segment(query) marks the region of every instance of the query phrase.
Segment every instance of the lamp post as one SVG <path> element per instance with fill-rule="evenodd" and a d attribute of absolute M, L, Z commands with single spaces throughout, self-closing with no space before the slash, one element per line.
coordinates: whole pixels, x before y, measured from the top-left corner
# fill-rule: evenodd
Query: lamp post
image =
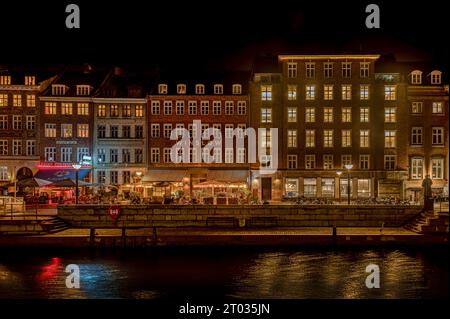
<path fill-rule="evenodd" d="M 348 179 L 347 184 L 348 203 L 349 206 L 350 204 L 350 171 L 353 167 L 353 164 L 346 164 L 345 167 L 347 170 L 347 175 Z"/>
<path fill-rule="evenodd" d="M 340 179 L 342 172 L 343 171 L 337 171 L 336 173 L 338 176 L 338 199 L 339 203 L 341 202 L 341 198 L 340 183 Z"/>
<path fill-rule="evenodd" d="M 76 205 L 78 205 L 79 190 L 78 183 L 78 172 L 81 167 L 81 164 L 75 163 L 71 166 L 75 169 L 76 175 L 76 180 L 75 193 Z"/>
<path fill-rule="evenodd" d="M 135 193 L 136 191 L 136 184 L 140 184 L 141 180 L 141 177 L 143 173 L 141 171 L 137 171 L 135 174 L 137 178 L 136 180 L 135 178 Z"/>

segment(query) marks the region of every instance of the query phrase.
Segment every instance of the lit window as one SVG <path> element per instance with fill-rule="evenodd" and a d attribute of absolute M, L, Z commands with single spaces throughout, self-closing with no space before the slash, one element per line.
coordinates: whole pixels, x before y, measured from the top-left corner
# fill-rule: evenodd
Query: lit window
<path fill-rule="evenodd" d="M 56 124 L 50 123 L 45 123 L 44 128 L 45 126 L 44 134 L 46 138 L 56 138 Z"/>
<path fill-rule="evenodd" d="M 72 124 L 61 124 L 61 137 L 64 138 L 72 138 L 72 134 L 73 130 L 72 129 Z"/>
<path fill-rule="evenodd" d="M 36 84 L 35 77 L 36 76 L 25 76 L 25 82 L 24 80 L 25 85 L 30 86 L 34 86 Z"/>
<path fill-rule="evenodd" d="M 11 76 L 0 76 L 0 85 L 10 85 L 11 83 Z"/>
<path fill-rule="evenodd" d="M 352 111 L 350 107 L 343 107 L 342 110 L 342 121 L 343 123 L 347 123 L 352 121 Z"/>
<path fill-rule="evenodd" d="M 177 87 L 177 94 L 186 94 L 186 85 L 184 84 L 178 84 Z"/>
<path fill-rule="evenodd" d="M 142 117 L 144 116 L 143 109 L 143 105 L 136 105 L 135 108 L 135 117 Z"/>
<path fill-rule="evenodd" d="M 342 130 L 341 135 L 342 133 L 342 147 L 351 147 L 351 130 Z"/>
<path fill-rule="evenodd" d="M 423 106 L 423 102 L 412 102 L 411 107 L 411 113 L 416 114 L 421 114 L 422 112 Z"/>
<path fill-rule="evenodd" d="M 396 86 L 394 85 L 385 85 L 384 88 L 384 99 L 387 100 L 396 100 Z"/>
<path fill-rule="evenodd" d="M 414 157 L 412 158 L 411 159 L 411 179 L 422 179 L 423 177 L 423 158 L 419 157 Z"/>
<path fill-rule="evenodd" d="M 167 84 L 159 84 L 158 87 L 158 93 L 161 94 L 167 94 L 168 92 L 168 88 Z"/>
<path fill-rule="evenodd" d="M 334 140 L 333 135 L 334 137 L 333 130 L 331 129 L 326 129 L 328 130 L 324 130 L 324 147 L 333 147 L 334 144 Z"/>
<path fill-rule="evenodd" d="M 296 100 L 297 98 L 297 86 L 295 85 L 288 85 L 288 100 Z"/>
<path fill-rule="evenodd" d="M 385 107 L 385 123 L 395 123 L 396 121 L 396 107 Z"/>
<path fill-rule="evenodd" d="M 443 114 L 443 103 L 441 102 L 433 102 L 432 105 L 432 113 L 435 114 Z"/>
<path fill-rule="evenodd" d="M 21 107 L 22 105 L 22 95 L 18 94 L 13 94 L 13 106 L 16 107 Z"/>
<path fill-rule="evenodd" d="M 360 100 L 369 100 L 369 85 L 360 85 Z"/>
<path fill-rule="evenodd" d="M 90 86 L 88 85 L 77 85 L 76 88 L 76 95 L 81 96 L 86 96 L 90 94 Z"/>
<path fill-rule="evenodd" d="M 287 111 L 288 113 L 288 122 L 297 122 L 297 108 L 293 107 L 289 107 Z"/>
<path fill-rule="evenodd" d="M 333 121 L 333 108 L 331 107 L 325 107 L 324 110 L 324 122 L 327 123 L 332 123 Z"/>
<path fill-rule="evenodd" d="M 442 158 L 433 158 L 431 159 L 432 173 L 432 178 L 435 179 L 443 179 L 444 161 L 444 159 Z"/>
<path fill-rule="evenodd" d="M 360 122 L 363 123 L 368 123 L 369 121 L 369 108 L 367 107 L 360 107 Z"/>
<path fill-rule="evenodd" d="M 305 110 L 305 122 L 310 123 L 316 122 L 315 121 L 315 108 L 313 107 L 306 107 Z"/>
<path fill-rule="evenodd" d="M 304 196 L 307 197 L 316 197 L 317 191 L 317 179 L 315 178 L 304 178 Z"/>
<path fill-rule="evenodd" d="M 396 146 L 396 131 L 392 130 L 385 130 L 385 148 L 395 148 Z"/>
<path fill-rule="evenodd" d="M 266 101 L 271 101 L 272 99 L 272 86 L 270 85 L 261 85 L 261 100 Z"/>
<path fill-rule="evenodd" d="M 343 85 L 342 86 L 342 100 L 351 100 L 352 94 L 351 89 L 351 85 L 347 84 Z"/>
<path fill-rule="evenodd" d="M 369 130 L 360 130 L 360 147 L 369 147 L 370 141 L 369 143 L 370 138 L 369 136 L 370 132 Z"/>
<path fill-rule="evenodd" d="M 292 148 L 297 147 L 297 130 L 295 129 L 289 129 L 288 132 L 288 140 L 287 147 L 288 147 Z"/>
<path fill-rule="evenodd" d="M 8 106 L 8 94 L 0 94 L 0 107 L 4 107 Z"/>
<path fill-rule="evenodd" d="M 306 85 L 306 100 L 314 100 L 315 98 L 315 85 Z"/>
<path fill-rule="evenodd" d="M 68 103 L 62 102 L 61 105 L 61 114 L 64 115 L 72 115 L 73 110 L 72 103 Z"/>
<path fill-rule="evenodd" d="M 77 114 L 80 115 L 89 115 L 89 104 L 87 103 L 78 103 L 77 106 Z"/>
<path fill-rule="evenodd" d="M 119 110 L 118 105 L 110 105 L 110 117 L 118 117 L 119 115 Z"/>
<path fill-rule="evenodd" d="M 261 111 L 261 123 L 271 123 L 272 121 L 272 109 L 270 108 L 262 108 Z"/>
<path fill-rule="evenodd" d="M 333 100 L 333 85 L 324 85 L 324 100 Z"/>
<path fill-rule="evenodd" d="M 28 94 L 27 96 L 26 94 L 26 101 L 27 107 L 36 107 L 36 97 L 37 96 L 33 95 Z"/>
<path fill-rule="evenodd" d="M 315 130 L 306 130 L 305 139 L 305 146 L 308 147 L 315 147 Z"/>
<path fill-rule="evenodd" d="M 45 102 L 44 111 L 45 114 L 48 115 L 55 115 L 56 113 L 56 103 L 54 102 Z"/>

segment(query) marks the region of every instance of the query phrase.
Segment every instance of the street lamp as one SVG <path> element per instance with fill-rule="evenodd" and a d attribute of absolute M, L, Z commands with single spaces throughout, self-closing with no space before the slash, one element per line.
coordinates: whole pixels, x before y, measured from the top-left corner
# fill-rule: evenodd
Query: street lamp
<path fill-rule="evenodd" d="M 350 205 L 350 171 L 353 167 L 353 164 L 346 164 L 345 167 L 347 170 L 348 175 L 347 173 L 347 175 L 348 179 L 347 184 L 348 202 L 348 205 Z"/>
<path fill-rule="evenodd" d="M 338 199 L 339 203 L 341 202 L 341 198 L 340 183 L 340 179 L 342 172 L 343 171 L 337 171 L 336 173 L 338 176 Z"/>
<path fill-rule="evenodd" d="M 78 205 L 79 190 L 78 183 L 78 172 L 81 167 L 81 164 L 75 163 L 71 166 L 75 169 L 76 175 L 76 184 L 75 189 L 76 205 Z"/>

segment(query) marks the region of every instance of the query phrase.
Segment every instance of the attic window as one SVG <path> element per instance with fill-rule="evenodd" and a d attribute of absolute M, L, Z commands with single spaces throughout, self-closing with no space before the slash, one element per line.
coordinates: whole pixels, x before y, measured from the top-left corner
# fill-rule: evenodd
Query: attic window
<path fill-rule="evenodd" d="M 418 70 L 414 70 L 416 71 L 411 72 L 411 83 L 414 84 L 421 84 L 422 82 L 422 72 Z"/>
<path fill-rule="evenodd" d="M 232 93 L 235 94 L 242 94 L 242 85 L 238 84 L 233 84 L 232 87 Z"/>
<path fill-rule="evenodd" d="M 177 94 L 186 94 L 186 85 L 184 84 L 178 84 L 177 87 Z"/>
<path fill-rule="evenodd" d="M 442 72 L 437 70 L 435 70 L 431 72 L 431 84 L 441 84 L 441 80 Z"/>
<path fill-rule="evenodd" d="M 88 85 L 78 85 L 76 86 L 77 92 L 75 93 L 79 96 L 86 96 L 90 94 L 90 86 Z"/>
<path fill-rule="evenodd" d="M 158 93 L 161 94 L 167 94 L 168 92 L 168 86 L 165 84 L 159 84 L 158 87 Z"/>
<path fill-rule="evenodd" d="M 214 94 L 223 94 L 223 85 L 221 84 L 215 84 L 214 87 Z"/>
<path fill-rule="evenodd" d="M 0 76 L 0 85 L 10 85 L 11 83 L 11 76 Z"/>
<path fill-rule="evenodd" d="M 65 85 L 53 84 L 52 87 L 52 95 L 65 95 L 66 91 L 66 87 Z"/>
<path fill-rule="evenodd" d="M 141 94 L 141 88 L 136 86 L 132 86 L 134 87 L 128 87 L 128 96 L 131 97 L 139 97 Z"/>
<path fill-rule="evenodd" d="M 205 92 L 205 86 L 202 84 L 198 84 L 195 86 L 196 94 L 204 94 Z"/>
<path fill-rule="evenodd" d="M 25 76 L 25 85 L 34 86 L 35 84 L 35 76 Z"/>

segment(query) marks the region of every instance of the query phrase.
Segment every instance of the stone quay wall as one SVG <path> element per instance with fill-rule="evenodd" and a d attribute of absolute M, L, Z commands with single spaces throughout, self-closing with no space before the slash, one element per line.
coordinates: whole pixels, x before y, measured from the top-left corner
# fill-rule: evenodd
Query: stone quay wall
<path fill-rule="evenodd" d="M 396 227 L 402 226 L 420 213 L 423 208 L 416 206 L 384 206 L 306 205 L 247 205 L 243 206 L 225 205 L 126 205 L 120 206 L 120 213 L 115 221 L 109 214 L 109 205 L 60 205 L 58 209 L 58 216 L 69 224 L 75 227 L 213 227 L 230 227 L 234 228 L 253 227 L 324 227 L 328 226 L 347 227 Z"/>

